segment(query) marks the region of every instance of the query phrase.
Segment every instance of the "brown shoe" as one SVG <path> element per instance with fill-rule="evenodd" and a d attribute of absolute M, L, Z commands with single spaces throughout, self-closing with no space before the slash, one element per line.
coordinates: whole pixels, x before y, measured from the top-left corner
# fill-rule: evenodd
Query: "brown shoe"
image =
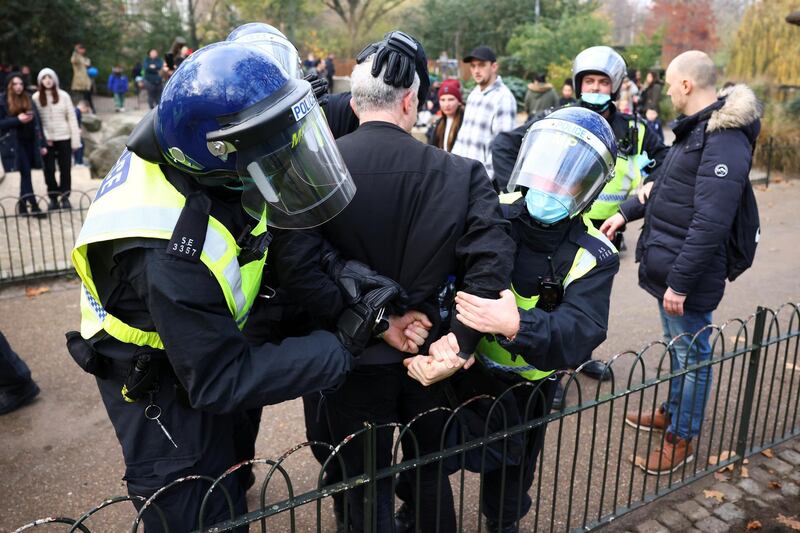
<path fill-rule="evenodd" d="M 670 416 L 666 411 L 665 406 L 662 404 L 655 413 L 643 413 L 640 415 L 636 411 L 628 413 L 625 418 L 625 423 L 630 426 L 643 431 L 664 431 L 668 428 L 670 421 Z"/>
<path fill-rule="evenodd" d="M 654 450 L 645 461 L 637 457 L 635 463 L 646 472 L 653 475 L 662 474 L 666 474 L 673 472 L 694 459 L 692 446 L 690 441 L 682 439 L 671 433 L 666 433 L 660 450 Z"/>

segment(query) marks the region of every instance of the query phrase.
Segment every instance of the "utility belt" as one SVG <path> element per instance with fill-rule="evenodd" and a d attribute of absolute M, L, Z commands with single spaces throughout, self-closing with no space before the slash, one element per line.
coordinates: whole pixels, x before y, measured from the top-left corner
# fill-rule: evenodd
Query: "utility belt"
<path fill-rule="evenodd" d="M 163 377 L 170 377 L 175 384 L 177 401 L 183 406 L 190 408 L 188 394 L 176 377 L 164 351 L 147 346 L 137 347 L 131 360 L 119 360 L 102 355 L 95 350 L 92 342 L 86 340 L 75 330 L 66 333 L 68 351 L 75 362 L 81 369 L 99 379 L 122 382 L 121 395 L 127 403 L 134 403 L 149 397 L 156 392 Z"/>

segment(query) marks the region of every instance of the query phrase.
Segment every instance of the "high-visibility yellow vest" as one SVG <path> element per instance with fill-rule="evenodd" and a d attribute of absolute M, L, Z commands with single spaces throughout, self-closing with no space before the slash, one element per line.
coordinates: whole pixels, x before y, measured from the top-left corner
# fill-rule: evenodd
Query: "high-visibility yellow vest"
<path fill-rule="evenodd" d="M 88 340 L 102 330 L 122 342 L 159 349 L 165 348 L 157 331 L 146 331 L 130 326 L 112 315 L 105 309 L 96 289 L 88 256 L 88 245 L 127 238 L 154 238 L 169 241 L 186 201 L 185 197 L 166 179 L 158 165 L 148 162 L 125 150 L 103 181 L 90 208 L 72 252 L 72 262 L 82 282 L 80 306 L 81 310 L 81 336 Z M 241 249 L 228 229 L 214 217 L 209 216 L 205 239 L 199 258 L 219 283 L 232 316 L 241 330 L 259 290 L 266 253 L 259 259 L 240 266 L 238 260 Z M 266 214 L 251 234 L 257 236 L 266 232 Z"/>
<path fill-rule="evenodd" d="M 490 340 L 484 337 L 479 343 L 476 349 L 476 355 L 479 361 L 487 367 L 493 369 L 514 373 L 530 381 L 541 380 L 552 374 L 555 370 L 539 369 L 528 363 L 520 356 L 513 355 L 499 344 L 496 340 Z M 565 294 L 571 283 L 589 273 L 598 264 L 596 259 L 587 249 L 580 247 L 563 282 Z M 540 296 L 525 297 L 517 293 L 512 284 L 511 290 L 515 297 L 517 305 L 520 309 L 527 310 L 535 308 Z M 588 234 L 602 241 L 611 250 L 615 253 L 617 252 L 612 243 L 600 232 L 593 225 L 587 217 L 583 215 L 583 219 Z M 511 203 L 522 196 L 518 193 L 502 194 L 500 198 L 501 203 Z"/>
<path fill-rule="evenodd" d="M 586 214 L 589 219 L 596 220 L 604 220 L 614 215 L 618 210 L 618 206 L 640 185 L 642 177 L 639 162 L 642 152 L 645 129 L 644 125 L 638 121 L 630 120 L 629 125 L 636 124 L 638 129 L 638 144 L 636 148 L 636 153 L 626 157 L 620 156 L 616 158 L 614 176 L 605 186 Z"/>

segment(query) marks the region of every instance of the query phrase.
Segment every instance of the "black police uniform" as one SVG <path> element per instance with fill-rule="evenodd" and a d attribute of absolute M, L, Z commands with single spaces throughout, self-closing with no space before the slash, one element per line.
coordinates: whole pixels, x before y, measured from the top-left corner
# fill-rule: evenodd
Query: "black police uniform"
<path fill-rule="evenodd" d="M 89 256 L 97 289 L 106 309 L 125 323 L 146 331 L 157 331 L 166 348 L 154 364 L 159 378 L 151 401 L 161 408 L 160 420 L 177 445 L 176 449 L 156 422 L 145 418 L 144 411 L 151 398 L 127 404 L 120 391 L 138 349 L 105 335 L 93 342 L 93 348 L 108 362 L 105 374 L 97 379 L 102 398 L 121 445 L 126 465 L 125 479 L 131 496 L 149 497 L 155 490 L 185 475 L 200 474 L 214 478 L 239 461 L 252 457 L 253 432 L 244 430 L 253 424 L 245 411 L 291 399 L 308 392 L 335 386 L 350 369 L 352 357 L 331 332 L 318 331 L 302 338 L 288 338 L 280 344 L 250 345 L 232 318 L 220 286 L 204 264 L 167 255 L 165 240 L 137 238 L 90 245 Z M 193 481 L 168 490 L 155 501 L 167 518 L 170 531 L 184 531 L 196 528 L 199 506 L 209 485 L 206 481 Z M 211 213 L 234 235 L 244 234 L 247 217 L 242 211 L 239 194 L 217 187 L 204 189 L 211 202 Z M 231 495 L 237 515 L 246 511 L 245 492 L 246 480 L 232 475 L 222 484 Z M 221 491 L 211 498 L 203 522 L 208 525 L 231 517 Z M 203 188 L 193 180 L 162 164 L 166 178 L 183 194 Z M 161 521 L 151 509 L 143 515 L 146 531 L 163 531 Z M 240 261 L 248 255 L 244 249 Z"/>
<path fill-rule="evenodd" d="M 524 137 L 527 131 L 532 124 L 550 114 L 554 110 L 549 110 L 531 118 L 523 125 L 511 131 L 499 133 L 492 143 L 492 159 L 495 171 L 495 182 L 500 189 L 504 190 L 511 176 Z M 639 118 L 617 111 L 614 103 L 610 104 L 608 121 L 613 131 L 618 143 L 620 153 L 624 154 L 629 151 L 635 152 L 638 145 L 638 140 L 632 132 L 637 131 L 630 127 L 630 121 L 635 119 L 642 122 Z M 642 148 L 654 162 L 649 170 L 650 174 L 645 178 L 645 182 L 654 179 L 654 174 L 660 166 L 669 150 L 658 135 L 645 123 L 645 131 Z M 609 379 L 603 364 L 597 361 L 593 361 L 583 369 L 584 374 L 600 379 Z M 623 227 L 618 233 L 618 240 L 614 243 L 621 247 Z M 591 220 L 598 229 L 602 224 L 603 220 Z M 560 404 L 562 397 L 560 393 L 556 404 Z"/>
<path fill-rule="evenodd" d="M 645 125 L 645 133 L 642 148 L 655 163 L 649 169 L 650 177 L 661 164 L 666 156 L 668 149 L 658 135 L 638 117 L 619 112 L 613 104 L 610 104 L 608 121 L 613 130 L 622 154 L 631 149 L 635 152 L 638 141 L 633 138 L 630 121 L 634 119 Z M 513 170 L 524 136 L 531 125 L 535 122 L 544 118 L 554 110 L 548 110 L 531 118 L 524 124 L 516 129 L 498 134 L 492 143 L 491 150 L 496 182 L 500 190 L 504 191 Z"/>
<path fill-rule="evenodd" d="M 367 122 L 337 143 L 358 190 L 350 205 L 316 232 L 289 232 L 276 236 L 272 244 L 278 258 L 277 274 L 282 288 L 292 293 L 295 300 L 315 303 L 324 310 L 342 308 L 341 294 L 319 266 L 319 248 L 324 237 L 346 258 L 362 261 L 380 274 L 398 281 L 408 294 L 408 308 L 423 311 L 434 323 L 429 342 L 452 328 L 463 351 L 471 354 L 481 335 L 453 320 L 442 320 L 436 295 L 452 274 L 461 289 L 483 297 L 498 298 L 499 292 L 509 286 L 514 247 L 493 190 L 481 163 L 447 153 L 419 142 L 398 126 L 384 122 Z M 407 422 L 417 414 L 444 402 L 438 386 L 424 387 L 408 376 L 401 362 L 407 356 L 378 339 L 360 356 L 359 365 L 340 389 L 328 396 L 335 441 L 361 429 L 366 419 L 377 423 Z M 422 469 L 422 494 L 414 500 L 422 503 L 421 524 L 423 531 L 435 528 L 436 467 Z M 414 425 L 422 454 L 439 448 L 442 418 L 428 415 Z M 455 527 L 449 483 L 441 488 L 441 531 L 449 531 Z M 387 527 L 394 509 L 386 508 L 391 481 L 379 484 L 380 502 L 378 528 Z M 356 441 L 342 450 L 348 467 L 353 473 L 363 471 L 362 450 Z M 380 432 L 378 467 L 387 466 L 391 459 L 391 433 Z M 355 530 L 363 528 L 358 490 L 350 494 Z M 417 453 L 404 442 L 404 458 L 413 458 Z M 428 343 L 420 348 L 420 353 L 427 353 Z"/>
<path fill-rule="evenodd" d="M 502 338 L 499 343 L 511 353 L 519 355 L 529 364 L 541 370 L 557 370 L 576 367 L 590 356 L 591 352 L 606 339 L 612 282 L 619 269 L 619 257 L 600 239 L 588 236 L 581 216 L 547 227 L 537 224 L 529 215 L 523 198 L 510 205 L 506 215 L 512 224 L 512 235 L 518 246 L 512 277 L 514 290 L 523 297 L 542 296 L 540 279 L 563 280 L 569 271 L 580 247 L 585 246 L 599 262 L 590 272 L 570 283 L 564 291 L 560 303 L 550 311 L 538 306 L 529 310 L 520 310 L 520 329 L 512 342 Z M 484 513 L 492 523 L 507 525 L 516 522 L 526 515 L 532 504 L 528 491 L 532 485 L 537 459 L 544 442 L 546 424 L 530 431 L 525 437 L 524 456 L 516 464 L 487 470 L 484 477 L 483 504 Z M 502 403 L 510 426 L 541 417 L 550 412 L 556 386 L 556 381 L 547 378 L 539 382 L 531 382 L 535 387 L 516 387 L 512 394 L 504 394 Z M 512 373 L 489 369 L 477 362 L 470 370 L 451 379 L 460 399 L 474 398 L 477 394 L 489 394 L 496 397 L 513 385 L 527 380 Z M 523 444 L 520 436 L 516 442 L 509 442 L 508 450 Z M 501 493 L 503 515 L 500 517 Z M 592 247 L 587 246 L 587 236 Z"/>

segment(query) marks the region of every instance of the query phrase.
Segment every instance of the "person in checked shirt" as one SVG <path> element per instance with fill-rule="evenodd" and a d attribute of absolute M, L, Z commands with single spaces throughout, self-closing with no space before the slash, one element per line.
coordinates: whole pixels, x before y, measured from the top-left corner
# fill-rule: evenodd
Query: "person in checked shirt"
<path fill-rule="evenodd" d="M 489 178 L 493 180 L 493 171 L 490 146 L 497 133 L 512 130 L 516 125 L 517 104 L 513 95 L 497 73 L 498 65 L 495 53 L 487 46 L 479 46 L 463 59 L 465 63 L 469 63 L 472 76 L 477 85 L 468 98 L 463 119 L 463 123 L 451 153 L 480 161 L 485 167 Z"/>

